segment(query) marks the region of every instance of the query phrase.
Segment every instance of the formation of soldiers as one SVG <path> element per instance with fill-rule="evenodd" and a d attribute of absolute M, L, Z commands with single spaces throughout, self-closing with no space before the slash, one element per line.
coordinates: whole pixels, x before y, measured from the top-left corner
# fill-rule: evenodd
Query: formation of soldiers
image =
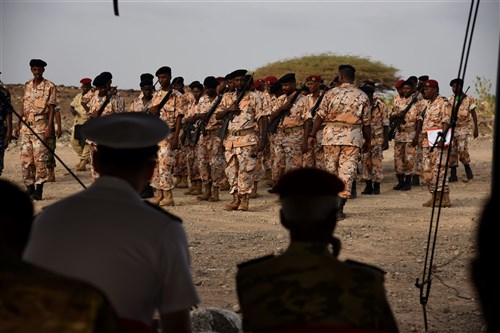
<path fill-rule="evenodd" d="M 219 201 L 219 191 L 230 190 L 233 200 L 222 207 L 226 210 L 248 211 L 250 198 L 256 198 L 258 182 L 264 180 L 271 188 L 286 171 L 304 167 L 317 167 L 337 174 L 346 186 L 340 197 L 339 219 L 345 218 L 344 210 L 347 200 L 357 196 L 356 180 L 359 176 L 365 183 L 363 194 L 380 194 L 380 185 L 383 179 L 382 167 L 383 151 L 388 149 L 389 141 L 394 139 L 394 166 L 398 181 L 394 190 L 407 191 L 423 182 L 429 187 L 431 198 L 424 206 L 431 206 L 442 201 L 443 206 L 451 206 L 448 181 L 457 181 L 458 160 L 464 164 L 467 179 L 473 179 L 468 150 L 469 125 L 472 118 L 475 138 L 478 134 L 474 100 L 463 92 L 463 83 L 459 78 L 449 82 L 454 94 L 449 99 L 439 95 L 439 83 L 424 76 L 399 81 L 394 85 L 398 92 L 390 108 L 376 95 L 377 83 L 365 81 L 355 85 L 356 71 L 352 65 L 341 65 L 337 76 L 328 87 L 318 73 L 309 75 L 300 89 L 295 74 L 289 73 L 281 77 L 254 78 L 244 69 L 235 70 L 224 77 L 207 76 L 202 82 L 194 81 L 186 87 L 182 77 L 172 78 L 171 67 L 160 67 L 154 75 L 147 73 L 140 75 L 141 94 L 128 106 L 112 84 L 112 73 L 104 72 L 93 79 L 85 78 L 80 81 L 82 90 L 71 103 L 71 112 L 76 116 L 70 142 L 81 159 L 75 170 L 84 171 L 89 164 L 94 180 L 98 175 L 93 171 L 91 160 L 95 145 L 81 137 L 80 128 L 89 119 L 119 112 L 146 112 L 156 115 L 168 124 L 171 134 L 159 144 L 157 165 L 151 181 L 152 194 L 145 189 L 143 196 L 159 206 L 171 206 L 175 204 L 172 190 L 176 187 L 189 187 L 185 194 L 197 196 L 197 200 Z M 39 143 L 35 133 L 47 140 L 60 135 L 61 128 L 56 107 L 56 90 L 54 84 L 43 77 L 46 62 L 34 58 L 29 64 L 34 78 L 25 84 L 22 113 L 25 126 L 18 122 L 13 134 L 21 133 L 21 155 L 23 179 L 29 193 L 38 201 L 42 198 L 43 184 L 53 178 L 53 166 L 50 162 L 51 150 Z M 448 142 L 441 134 L 450 126 L 452 106 L 459 105 L 450 166 L 451 177 L 445 180 L 443 168 L 437 180 L 439 159 L 442 151 L 446 154 Z"/>

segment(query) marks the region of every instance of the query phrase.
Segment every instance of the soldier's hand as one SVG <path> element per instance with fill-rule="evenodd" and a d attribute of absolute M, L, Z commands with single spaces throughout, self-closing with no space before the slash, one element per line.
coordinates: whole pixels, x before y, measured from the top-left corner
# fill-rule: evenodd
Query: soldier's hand
<path fill-rule="evenodd" d="M 59 138 L 60 138 L 62 134 L 62 130 L 59 128 L 57 128 L 56 133 L 56 137 Z"/>
<path fill-rule="evenodd" d="M 158 107 L 158 105 L 154 105 L 156 106 L 153 106 L 149 108 L 148 108 L 147 112 L 151 114 L 158 115 L 160 111 Z"/>
<path fill-rule="evenodd" d="M 367 142 L 365 142 L 362 147 L 362 152 L 364 153 L 369 152 L 371 148 L 371 144 Z"/>
<path fill-rule="evenodd" d="M 50 138 L 53 134 L 53 131 L 51 127 L 47 127 L 47 128 L 44 133 L 44 139 Z"/>
<path fill-rule="evenodd" d="M 262 152 L 265 148 L 267 144 L 267 140 L 265 136 L 263 137 L 261 137 L 259 141 L 258 148 L 258 152 Z"/>
<path fill-rule="evenodd" d="M 172 137 L 170 140 L 171 149 L 173 150 L 177 150 L 178 148 L 178 138 Z"/>
<path fill-rule="evenodd" d="M 232 112 L 239 112 L 240 110 L 238 106 L 234 104 L 232 104 L 227 110 L 227 111 Z"/>
<path fill-rule="evenodd" d="M 416 135 L 412 141 L 412 147 L 416 147 L 418 145 L 419 137 L 417 136 Z"/>
<path fill-rule="evenodd" d="M 382 147 L 384 151 L 389 149 L 389 143 L 387 139 L 385 139 L 383 143 Z"/>
<path fill-rule="evenodd" d="M 478 133 L 478 128 L 475 128 L 474 131 L 473 136 L 475 140 L 477 138 L 479 134 Z"/>
<path fill-rule="evenodd" d="M 309 150 L 310 148 L 311 150 L 314 146 L 316 141 L 316 138 L 314 137 L 308 137 L 307 142 Z"/>

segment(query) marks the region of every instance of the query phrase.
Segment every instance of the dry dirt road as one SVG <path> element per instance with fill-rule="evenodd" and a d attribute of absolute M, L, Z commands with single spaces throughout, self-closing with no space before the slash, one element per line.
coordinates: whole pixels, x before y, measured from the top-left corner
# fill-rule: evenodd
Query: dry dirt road
<path fill-rule="evenodd" d="M 386 178 L 382 185 L 382 194 L 377 196 L 360 195 L 357 199 L 349 201 L 346 207 L 347 219 L 339 223 L 336 233 L 342 241 L 343 247 L 340 257 L 367 262 L 387 270 L 386 285 L 388 297 L 402 332 L 424 332 L 422 308 L 419 302 L 419 291 L 415 286 L 416 277 L 421 279 L 431 210 L 420 205 L 430 197 L 427 190 L 421 186 L 406 192 L 392 190 L 395 181 L 392 164 L 392 149 L 385 152 L 384 171 Z M 250 212 L 226 212 L 220 209 L 223 203 L 198 202 L 193 196 L 185 196 L 182 189 L 173 190 L 177 205 L 169 210 L 183 219 L 189 240 L 194 278 L 202 300 L 201 307 L 213 306 L 234 310 L 238 309 L 235 288 L 235 276 L 237 263 L 253 258 L 283 251 L 288 245 L 287 233 L 279 224 L 278 216 L 279 206 L 274 195 L 268 194 L 265 187 L 259 186 L 260 198 L 251 201 Z M 428 306 L 429 332 L 480 332 L 484 326 L 476 297 L 469 278 L 469 264 L 476 251 L 474 243 L 476 226 L 484 202 L 490 191 L 492 148 L 491 140 L 484 139 L 471 142 L 472 168 L 475 174 L 474 180 L 468 183 L 458 182 L 451 185 L 452 208 L 443 209 L 440 222 L 434 262 L 434 272 Z M 35 202 L 37 211 L 48 205 L 81 189 L 80 185 L 59 164 L 56 170 L 57 182 L 45 184 L 44 201 Z M 2 177 L 22 185 L 19 157 L 19 148 L 13 143 L 6 153 L 6 166 Z M 78 161 L 66 138 L 58 142 L 57 153 L 69 167 L 74 167 Z M 90 184 L 89 172 L 77 173 L 86 185 Z M 229 194 L 223 193 L 222 200 L 229 200 Z"/>

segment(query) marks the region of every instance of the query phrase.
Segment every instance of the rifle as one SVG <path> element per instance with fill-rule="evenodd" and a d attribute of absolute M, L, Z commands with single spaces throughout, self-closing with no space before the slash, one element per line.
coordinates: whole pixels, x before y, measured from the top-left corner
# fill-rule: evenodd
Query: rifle
<path fill-rule="evenodd" d="M 223 140 L 225 136 L 228 129 L 229 124 L 232 120 L 234 117 L 234 113 L 236 112 L 230 112 L 225 118 L 223 123 L 218 133 L 219 138 Z M 233 104 L 234 105 L 239 106 L 239 104 L 243 98 L 249 88 L 250 84 L 250 83 L 253 79 L 253 75 L 248 78 L 244 87 Z"/>
<path fill-rule="evenodd" d="M 100 117 L 109 103 L 111 99 L 110 96 L 107 95 L 105 100 L 99 109 L 97 113 L 97 117 Z"/>
<path fill-rule="evenodd" d="M 160 110 L 161 110 L 167 102 L 171 96 L 173 92 L 173 88 L 171 88 L 168 92 L 163 98 L 157 106 L 159 111 Z"/>
<path fill-rule="evenodd" d="M 194 134 L 194 138 L 192 143 L 196 144 L 199 140 L 200 137 L 202 133 L 206 136 L 206 131 L 205 129 L 210 119 L 219 105 L 222 99 L 225 89 L 217 96 L 217 97 L 210 109 L 207 113 L 206 116 L 201 119 L 197 128 Z"/>
<path fill-rule="evenodd" d="M 268 132 L 272 134 L 275 134 L 279 125 L 285 117 L 286 117 L 291 114 L 290 113 L 291 108 L 281 111 L 280 115 L 275 118 L 269 125 L 268 128 Z M 300 94 L 304 86 L 300 89 L 295 91 L 295 95 L 293 96 L 289 102 L 292 106 L 293 108 L 293 105 Z"/>
<path fill-rule="evenodd" d="M 194 129 L 194 123 L 186 123 L 185 127 L 184 125 L 183 133 L 180 138 L 181 144 L 184 145 L 186 141 L 186 140 L 189 136 L 190 138 L 189 142 L 192 143 L 193 141 L 191 133 Z"/>
<path fill-rule="evenodd" d="M 403 114 L 401 115 L 395 115 L 390 117 L 390 121 L 388 135 L 388 140 L 390 141 L 394 139 L 396 131 L 400 131 L 401 129 L 401 125 L 404 125 L 406 122 L 404 118 L 405 118 L 406 114 L 410 109 L 417 101 L 417 95 L 415 94 L 410 102 L 399 114 Z"/>

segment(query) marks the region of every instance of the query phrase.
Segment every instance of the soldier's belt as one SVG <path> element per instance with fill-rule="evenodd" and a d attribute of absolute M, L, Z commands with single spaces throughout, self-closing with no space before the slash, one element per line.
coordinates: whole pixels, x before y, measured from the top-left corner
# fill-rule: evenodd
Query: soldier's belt
<path fill-rule="evenodd" d="M 220 129 L 211 129 L 209 130 L 205 130 L 206 134 L 209 135 L 217 135 L 219 130 Z"/>
<path fill-rule="evenodd" d="M 284 128 L 280 128 L 278 129 L 278 133 L 282 133 L 286 134 L 295 133 L 302 131 L 303 131 L 303 127 L 302 126 L 298 126 L 296 127 Z"/>
<path fill-rule="evenodd" d="M 402 129 L 404 131 L 402 132 L 409 133 L 416 132 L 416 129 L 413 127 L 406 127 Z"/>
<path fill-rule="evenodd" d="M 245 129 L 236 131 L 232 131 L 231 130 L 230 135 L 235 136 L 243 136 L 249 134 L 253 134 L 255 133 L 255 129 L 251 128 L 252 129 Z"/>
<path fill-rule="evenodd" d="M 341 126 L 358 127 L 362 127 L 362 124 L 350 124 L 342 122 L 335 121 L 333 122 L 325 122 L 325 125 L 328 126 Z"/>

